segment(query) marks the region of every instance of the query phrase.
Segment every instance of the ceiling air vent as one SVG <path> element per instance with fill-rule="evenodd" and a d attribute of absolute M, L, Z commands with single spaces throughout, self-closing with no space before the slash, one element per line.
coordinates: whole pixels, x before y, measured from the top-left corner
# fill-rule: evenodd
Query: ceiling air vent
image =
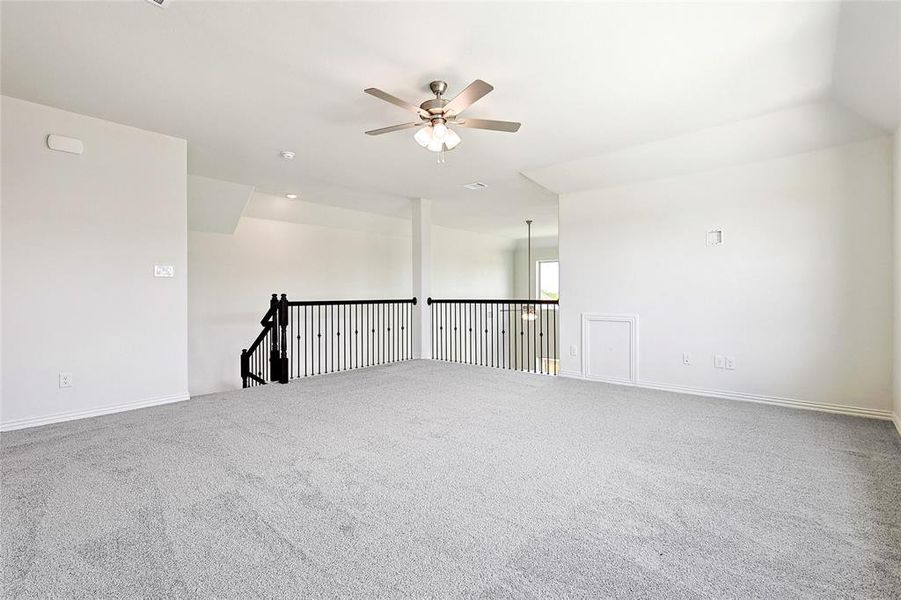
<path fill-rule="evenodd" d="M 152 4 L 161 8 L 165 8 L 168 4 L 170 0 L 145 0 L 151 4 Z"/>
<path fill-rule="evenodd" d="M 488 185 L 482 182 L 472 182 L 474 183 L 465 184 L 464 187 L 471 190 L 478 190 L 483 189 L 488 187 Z"/>

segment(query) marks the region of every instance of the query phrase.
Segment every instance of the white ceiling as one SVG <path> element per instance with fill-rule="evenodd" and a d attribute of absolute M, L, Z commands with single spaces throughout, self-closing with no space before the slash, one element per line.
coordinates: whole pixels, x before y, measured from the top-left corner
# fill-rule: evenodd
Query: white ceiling
<path fill-rule="evenodd" d="M 535 218 L 537 236 L 556 232 L 556 195 L 521 174 L 803 105 L 831 99 L 840 8 L 836 2 L 726 3 L 458 3 L 452 4 L 191 2 L 175 0 L 161 10 L 141 0 L 122 2 L 2 2 L 2 92 L 10 95 L 188 139 L 191 174 L 253 186 L 263 193 L 297 192 L 306 200 L 391 215 L 408 215 L 410 197 L 432 197 L 438 224 L 521 238 L 524 218 Z M 373 138 L 362 134 L 364 130 L 411 121 L 409 113 L 361 93 L 373 85 L 417 104 L 428 97 L 427 83 L 436 77 L 448 81 L 451 95 L 477 77 L 492 83 L 497 89 L 467 111 L 468 116 L 522 121 L 519 134 L 462 130 L 463 142 L 443 166 L 412 141 L 410 130 Z M 469 191 L 461 186 L 474 180 L 488 183 L 487 190 Z M 282 148 L 298 153 L 292 162 L 278 157 Z"/>

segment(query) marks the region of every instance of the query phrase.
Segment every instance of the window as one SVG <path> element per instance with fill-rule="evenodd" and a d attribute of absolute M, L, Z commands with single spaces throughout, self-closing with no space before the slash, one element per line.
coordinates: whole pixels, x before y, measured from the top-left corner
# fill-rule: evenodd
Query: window
<path fill-rule="evenodd" d="M 552 261 L 538 261 L 538 299 L 545 300 L 559 300 L 559 261 L 554 260 Z"/>

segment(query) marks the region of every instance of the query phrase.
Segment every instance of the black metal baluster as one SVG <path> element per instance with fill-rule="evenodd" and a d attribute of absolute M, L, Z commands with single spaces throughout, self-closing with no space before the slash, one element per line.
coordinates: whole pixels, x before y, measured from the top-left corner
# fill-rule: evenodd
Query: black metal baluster
<path fill-rule="evenodd" d="M 495 307 L 495 303 L 489 303 L 487 309 L 490 316 L 489 329 L 489 334 L 488 339 L 490 344 L 488 349 L 489 355 L 489 366 L 496 367 L 496 355 L 497 333 L 497 321 Z"/>
<path fill-rule="evenodd" d="M 537 311 L 538 317 L 537 321 L 538 325 L 537 334 L 537 351 L 538 371 L 543 374 L 545 373 L 544 354 L 543 344 L 544 336 L 544 315 L 543 311 L 544 305 L 537 305 Z"/>
<path fill-rule="evenodd" d="M 293 307 L 288 306 L 288 313 L 290 336 L 290 346 L 292 349 L 292 353 L 293 355 L 294 341 L 294 330 Z M 293 356 L 289 356 L 288 359 L 289 379 L 294 379 L 294 373 Z"/>
<path fill-rule="evenodd" d="M 470 321 L 471 353 L 470 364 L 478 364 L 478 343 L 477 336 L 479 323 L 478 325 L 477 304 L 475 303 L 469 303 Z"/>
<path fill-rule="evenodd" d="M 526 357 L 527 365 L 527 369 L 530 373 L 534 371 L 534 327 L 535 321 L 531 320 L 531 316 L 534 309 L 534 305 L 528 305 L 528 313 L 530 320 L 526 321 L 527 347 L 527 353 Z"/>
<path fill-rule="evenodd" d="M 473 359 L 472 364 L 478 365 L 480 360 L 479 356 L 480 342 L 480 328 L 481 326 L 479 316 L 479 303 L 471 303 L 472 315 L 473 322 L 472 326 L 473 336 Z"/>
<path fill-rule="evenodd" d="M 480 364 L 484 366 L 490 366 L 489 328 L 490 324 L 488 311 L 489 309 L 490 303 L 481 302 L 480 306 L 482 325 L 480 329 L 482 337 L 481 340 L 481 350 L 482 356 Z"/>
<path fill-rule="evenodd" d="M 481 359 L 480 355 L 481 347 L 481 328 L 480 307 L 480 303 L 473 303 L 474 315 L 474 330 L 476 334 L 474 339 L 475 343 L 475 359 L 474 364 L 481 365 Z"/>
<path fill-rule="evenodd" d="M 511 356 L 509 361 L 511 370 L 516 370 L 518 359 L 518 343 L 519 337 L 517 334 L 517 324 L 516 320 L 518 316 L 517 312 L 518 308 L 516 304 L 511 304 L 509 316 L 510 318 L 510 326 L 509 331 L 511 339 Z"/>
<path fill-rule="evenodd" d="M 449 349 L 449 360 L 455 363 L 457 359 L 456 346 L 455 342 L 457 333 L 456 324 L 456 303 L 448 303 L 449 317 L 451 321 L 449 325 L 449 333 L 451 337 Z"/>
<path fill-rule="evenodd" d="M 480 364 L 487 367 L 489 364 L 488 345 L 488 339 L 489 333 L 488 329 L 489 325 L 488 314 L 488 303 L 480 303 L 480 311 L 482 322 L 480 329 L 482 334 L 481 341 L 481 360 Z"/>
<path fill-rule="evenodd" d="M 517 366 L 517 370 L 522 370 L 525 356 L 524 345 L 524 331 L 522 325 L 523 321 L 522 317 L 523 311 L 523 304 L 518 304 L 519 313 L 516 323 L 519 335 L 517 336 L 519 343 L 519 352 L 518 356 L 519 358 Z"/>
<path fill-rule="evenodd" d="M 459 303 L 455 303 L 456 313 L 456 320 L 454 332 L 455 332 L 455 340 L 456 344 L 455 353 L 457 362 L 463 362 L 461 343 L 461 322 L 462 308 Z"/>
<path fill-rule="evenodd" d="M 555 304 L 553 308 L 554 308 L 554 375 L 557 375 L 560 371 L 560 357 L 557 351 L 557 315 L 559 304 Z"/>
<path fill-rule="evenodd" d="M 311 349 L 311 375 L 321 374 L 321 306 L 315 304 L 311 306 L 311 331 L 315 333 L 315 341 Z"/>

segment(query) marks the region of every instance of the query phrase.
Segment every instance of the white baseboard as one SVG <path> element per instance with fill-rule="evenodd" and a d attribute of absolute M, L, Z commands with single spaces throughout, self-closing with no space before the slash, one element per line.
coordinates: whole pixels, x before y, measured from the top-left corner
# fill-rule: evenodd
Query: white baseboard
<path fill-rule="evenodd" d="M 150 398 L 115 405 L 89 409 L 70 411 L 48 415 L 18 419 L 0 423 L 0 432 L 4 432 L 79 419 L 116 413 L 187 400 L 191 397 L 188 393 Z"/>
<path fill-rule="evenodd" d="M 894 420 L 897 427 L 901 430 L 898 417 L 890 411 L 843 405 L 828 404 L 788 398 L 738 392 L 641 381 L 634 384 L 624 383 L 620 381 L 607 381 L 601 378 L 583 376 L 579 371 L 562 371 L 560 376 L 620 385 L 700 396 L 765 404 L 855 416 L 887 420 Z"/>
<path fill-rule="evenodd" d="M 892 419 L 899 434 L 900 437 L 901 435 L 901 415 L 897 414 L 893 414 L 893 418 Z"/>

